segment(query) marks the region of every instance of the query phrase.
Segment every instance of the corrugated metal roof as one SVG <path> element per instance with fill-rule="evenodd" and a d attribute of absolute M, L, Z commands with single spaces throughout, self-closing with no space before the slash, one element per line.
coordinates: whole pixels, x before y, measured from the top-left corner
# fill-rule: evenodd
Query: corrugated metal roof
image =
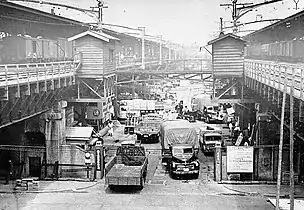
<path fill-rule="evenodd" d="M 219 41 L 228 37 L 232 37 L 233 38 L 241 41 L 246 42 L 246 41 L 242 39 L 242 38 L 231 33 L 229 33 L 224 35 L 223 35 L 219 37 L 208 42 L 208 45 L 210 45 L 214 43 Z"/>
<path fill-rule="evenodd" d="M 294 20 L 295 20 L 300 17 L 304 15 L 304 10 L 303 10 L 284 19 L 276 22 L 272 24 L 258 30 L 244 36 L 241 38 L 246 38 L 246 39 L 250 36 L 251 36 L 261 33 L 265 31 L 274 29 L 277 26 L 279 26 L 289 21 Z"/>
<path fill-rule="evenodd" d="M 85 139 L 89 140 L 91 136 L 93 131 L 93 127 L 67 127 L 65 131 L 66 133 L 65 135 L 67 139 Z"/>
<path fill-rule="evenodd" d="M 88 27 L 89 29 L 89 24 L 85 23 L 75 20 L 52 14 L 36 9 L 18 4 L 12 2 L 4 1 L 0 1 L 0 6 L 3 7 L 8 7 L 23 11 L 29 12 L 35 14 L 43 16 L 50 18 L 54 20 L 58 20 L 64 22 L 72 24 L 75 24 L 81 26 Z"/>

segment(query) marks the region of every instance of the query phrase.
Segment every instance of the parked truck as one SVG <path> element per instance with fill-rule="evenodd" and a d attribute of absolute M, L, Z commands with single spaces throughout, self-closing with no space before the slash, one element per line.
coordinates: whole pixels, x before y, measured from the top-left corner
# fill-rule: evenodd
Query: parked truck
<path fill-rule="evenodd" d="M 155 112 L 155 100 L 154 100 L 135 99 L 131 100 L 123 100 L 119 102 L 119 109 L 118 118 L 122 120 L 126 120 L 126 118 L 130 115 L 134 116 L 138 116 L 138 117 L 142 115 L 142 113 L 151 113 Z"/>
<path fill-rule="evenodd" d="M 204 126 L 200 128 L 200 138 L 199 143 L 200 141 L 200 147 L 203 153 L 204 152 L 206 154 L 214 153 L 216 145 L 217 146 L 224 146 L 225 144 L 222 136 L 222 132 L 220 128 L 215 128 L 208 126 Z"/>
<path fill-rule="evenodd" d="M 142 119 L 137 126 L 136 124 L 134 132 L 137 136 L 137 139 L 147 143 L 159 142 L 160 128 L 160 126 L 162 122 L 163 121 L 161 116 L 157 114 L 149 114 L 142 116 Z"/>
<path fill-rule="evenodd" d="M 199 174 L 200 164 L 198 157 L 199 142 L 197 133 L 193 125 L 186 120 L 171 120 L 161 123 L 161 135 L 162 157 L 162 161 L 169 171 L 172 178 L 179 177 L 186 175 L 190 175 L 194 177 L 194 178 L 198 178 Z"/>
<path fill-rule="evenodd" d="M 146 156 L 144 147 L 138 145 L 127 143 L 117 147 L 116 156 L 109 162 L 105 168 L 105 180 L 106 186 L 107 184 L 111 190 L 116 186 L 138 186 L 143 188 L 145 184 L 147 172 L 148 159 Z"/>
<path fill-rule="evenodd" d="M 212 102 L 210 96 L 206 95 L 200 95 L 193 97 L 191 100 L 192 111 L 195 113 L 196 113 L 196 119 L 201 120 L 202 120 L 208 123 L 213 122 L 223 122 L 225 115 L 226 115 L 223 111 L 219 109 L 219 105 L 216 103 Z"/>

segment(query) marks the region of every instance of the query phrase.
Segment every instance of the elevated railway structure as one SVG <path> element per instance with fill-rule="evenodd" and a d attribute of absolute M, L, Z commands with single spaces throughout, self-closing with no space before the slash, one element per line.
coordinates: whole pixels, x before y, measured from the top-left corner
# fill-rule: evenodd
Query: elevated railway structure
<path fill-rule="evenodd" d="M 285 59 L 281 62 L 280 57 L 292 57 L 290 44 L 285 44 L 270 53 L 266 60 L 248 53 L 248 46 L 261 44 L 266 45 L 265 37 L 271 37 L 270 42 L 289 39 L 293 40 L 295 35 L 299 39 L 304 36 L 297 28 L 303 16 L 303 12 L 274 24 L 250 35 L 242 39 L 233 35 L 225 35 L 209 42 L 214 47 L 212 61 L 204 59 L 183 59 L 182 55 L 167 47 L 151 42 L 147 48 L 139 45 L 138 38 L 133 39 L 128 35 L 118 33 L 108 30 L 99 32 L 88 30 L 88 26 L 81 23 L 20 6 L 0 0 L 1 8 L 8 8 L 2 12 L 8 17 L 1 18 L 0 29 L 6 34 L 18 35 L 19 33 L 44 36 L 63 37 L 73 43 L 74 49 L 73 60 L 61 60 L 54 62 L 15 64 L 0 64 L 0 130 L 1 140 L 0 145 L 5 145 L 0 151 L 25 151 L 34 152 L 33 145 L 37 146 L 39 160 L 41 165 L 42 158 L 48 162 L 61 161 L 61 145 L 65 145 L 64 130 L 66 126 L 73 126 L 74 119 L 83 124 L 89 124 L 95 126 L 99 129 L 104 121 L 111 118 L 110 110 L 115 102 L 117 93 L 116 88 L 123 85 L 170 78 L 177 79 L 190 79 L 213 80 L 214 87 L 213 99 L 220 102 L 240 103 L 245 109 L 259 103 L 259 112 L 268 111 L 276 117 L 280 116 L 280 109 L 282 105 L 282 92 L 285 85 L 289 95 L 292 89 L 295 99 L 295 118 L 299 123 L 303 122 L 304 67 L 299 63 L 291 62 Z M 44 137 L 37 143 L 32 142 L 27 134 L 42 133 Z M 31 23 L 29 28 L 16 17 L 26 13 L 27 20 Z M 304 139 L 301 129 L 297 129 L 297 138 Z M 219 81 L 225 85 L 220 89 L 216 89 Z M 299 158 L 299 170 L 304 170 L 301 166 L 303 158 Z M 280 56 L 270 57 L 274 52 L 280 52 Z M 15 157 L 15 161 L 22 162 L 22 156 Z M 123 43 L 116 54 L 116 46 L 120 46 L 119 43 Z M 145 53 L 145 60 L 142 59 L 141 53 Z M 262 50 L 273 48 L 262 46 Z M 52 30 L 46 27 L 52 23 Z M 274 39 L 273 34 L 281 34 Z M 4 11 L 13 11 L 11 15 Z M 303 149 L 303 145 L 299 144 L 299 149 Z M 63 26 L 65 33 L 61 34 Z M 45 30 L 41 28 L 44 23 Z M 24 159 L 29 164 L 29 159 Z M 285 123 L 288 124 L 288 116 Z M 286 27 L 287 22 L 290 27 Z"/>
<path fill-rule="evenodd" d="M 303 44 L 303 31 L 301 30 L 304 17 L 304 12 L 302 11 L 295 14 L 273 24 L 247 35 L 243 38 L 246 42 L 245 58 L 244 65 L 244 85 L 252 90 L 260 97 L 256 102 L 260 102 L 256 108 L 257 116 L 270 116 L 268 122 L 264 121 L 264 126 L 259 128 L 268 133 L 277 133 L 271 138 L 265 136 L 267 135 L 262 136 L 257 143 L 261 145 L 269 144 L 278 145 L 278 140 L 279 130 L 277 125 L 274 129 L 269 130 L 273 121 L 279 121 L 282 113 L 283 97 L 283 92 L 286 92 L 286 104 L 284 112 L 284 129 L 283 148 L 287 145 L 286 153 L 293 154 L 295 181 L 304 180 L 304 160 L 303 156 L 304 146 L 304 131 L 303 133 L 304 111 L 303 103 L 304 97 L 303 93 L 304 83 L 304 67 L 302 63 L 304 57 Z M 282 171 L 286 170 L 289 174 L 289 157 L 283 156 L 283 167 Z M 290 141 L 290 132 L 294 132 L 294 143 Z M 291 117 L 293 117 L 293 131 L 290 131 L 290 126 Z M 284 170 L 284 165 L 288 166 Z M 289 109 L 292 105 L 293 110 Z M 288 148 L 291 143 L 292 147 Z M 263 121 L 259 123 L 263 125 Z M 290 152 L 290 148 L 294 151 Z"/>

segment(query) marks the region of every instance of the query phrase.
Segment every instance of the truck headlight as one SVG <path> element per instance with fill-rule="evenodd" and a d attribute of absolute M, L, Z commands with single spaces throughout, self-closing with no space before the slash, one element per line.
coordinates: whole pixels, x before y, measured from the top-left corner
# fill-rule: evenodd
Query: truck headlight
<path fill-rule="evenodd" d="M 172 166 L 173 168 L 177 167 L 178 163 L 172 162 Z"/>

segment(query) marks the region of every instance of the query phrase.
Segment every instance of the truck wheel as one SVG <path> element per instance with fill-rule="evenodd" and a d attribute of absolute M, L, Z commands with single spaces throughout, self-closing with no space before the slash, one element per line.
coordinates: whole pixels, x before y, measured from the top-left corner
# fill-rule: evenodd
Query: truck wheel
<path fill-rule="evenodd" d="M 143 189 L 145 185 L 145 180 L 144 175 L 142 178 L 141 176 L 140 187 L 142 189 Z"/>
<path fill-rule="evenodd" d="M 195 174 L 193 176 L 194 179 L 198 179 L 199 177 L 199 173 Z"/>
<path fill-rule="evenodd" d="M 206 119 L 207 124 L 208 123 L 210 123 L 210 118 L 208 116 Z"/>

